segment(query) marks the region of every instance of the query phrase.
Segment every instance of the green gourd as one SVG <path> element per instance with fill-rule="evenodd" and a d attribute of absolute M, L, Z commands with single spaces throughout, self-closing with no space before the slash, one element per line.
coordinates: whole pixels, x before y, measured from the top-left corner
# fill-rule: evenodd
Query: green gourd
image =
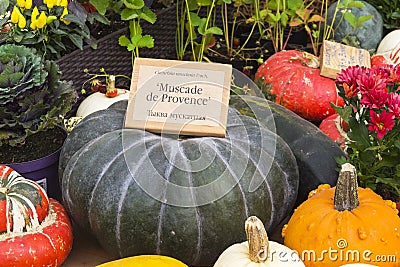
<path fill-rule="evenodd" d="M 120 257 L 144 254 L 157 254 L 171 256 L 191 266 L 210 266 L 229 245 L 244 240 L 243 222 L 250 215 L 255 215 L 263 221 L 268 231 L 273 229 L 293 210 L 298 188 L 298 171 L 295 157 L 286 143 L 278 136 L 250 117 L 239 115 L 233 108 L 229 112 L 226 138 L 204 137 L 189 137 L 160 135 L 137 129 L 123 129 L 125 110 L 114 107 L 90 114 L 77 124 L 66 140 L 60 158 L 60 174 L 64 203 L 71 216 L 80 227 L 92 233 L 107 252 Z"/>
<path fill-rule="evenodd" d="M 359 17 L 372 15 L 372 18 L 366 21 L 362 22 L 360 26 L 354 29 L 351 25 L 345 18 L 343 14 L 344 9 L 340 7 L 336 13 L 335 11 L 338 2 L 336 1 L 328 8 L 326 21 L 327 25 L 331 25 L 333 20 L 333 39 L 337 42 L 342 43 L 372 51 L 376 50 L 383 36 L 383 21 L 382 16 L 375 7 L 365 1 L 358 1 L 363 3 L 364 7 L 360 8 L 354 7 L 347 8 L 347 12 L 352 14 L 357 18 L 361 18 Z"/>
<path fill-rule="evenodd" d="M 299 187 L 297 205 L 307 199 L 309 192 L 317 187 L 321 184 L 326 184 L 335 185 L 338 177 L 336 157 L 340 157 L 345 155 L 338 145 L 313 124 L 286 108 L 280 105 L 266 99 L 252 96 L 240 95 L 242 96 L 231 96 L 230 105 L 240 111 L 240 113 L 253 117 L 257 114 L 257 119 L 260 124 L 273 130 L 289 145 L 296 158 L 299 171 Z M 264 116 L 261 114 L 266 114 L 265 109 L 273 116 Z"/>

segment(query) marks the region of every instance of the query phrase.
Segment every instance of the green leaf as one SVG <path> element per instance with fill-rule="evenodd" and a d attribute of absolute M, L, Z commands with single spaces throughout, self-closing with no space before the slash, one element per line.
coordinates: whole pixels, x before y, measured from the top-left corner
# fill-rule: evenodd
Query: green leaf
<path fill-rule="evenodd" d="M 131 44 L 136 47 L 138 46 L 138 43 L 139 41 L 142 37 L 142 35 L 140 34 L 136 35 L 131 37 Z"/>
<path fill-rule="evenodd" d="M 202 18 L 199 27 L 198 25 L 198 30 L 199 34 L 204 35 L 205 35 L 206 27 L 207 20 L 206 18 Z"/>
<path fill-rule="evenodd" d="M 271 13 L 268 13 L 269 18 L 273 21 L 271 22 L 274 23 L 274 24 L 278 22 L 280 19 L 280 15 L 279 13 L 275 15 Z"/>
<path fill-rule="evenodd" d="M 222 29 L 221 29 L 218 27 L 214 26 L 214 27 L 209 28 L 205 31 L 205 35 L 209 34 L 222 35 L 223 33 Z"/>
<path fill-rule="evenodd" d="M 7 23 L 9 21 L 9 17 L 5 16 L 0 20 L 0 28 L 3 28 L 6 22 Z"/>
<path fill-rule="evenodd" d="M 105 15 L 106 12 L 109 5 L 109 1 L 99 0 L 90 0 L 90 2 L 96 9 L 101 15 Z"/>
<path fill-rule="evenodd" d="M 58 40 L 54 38 L 53 39 L 52 41 L 59 47 L 63 50 L 66 50 L 66 48 L 64 44 L 61 40 Z"/>
<path fill-rule="evenodd" d="M 134 9 L 124 8 L 126 9 L 123 9 L 120 16 L 121 16 L 121 20 L 132 20 L 140 17 L 139 16 L 138 10 Z"/>
<path fill-rule="evenodd" d="M 128 9 L 141 9 L 144 5 L 144 1 L 142 0 L 123 0 L 123 2 Z"/>
<path fill-rule="evenodd" d="M 303 2 L 304 4 L 303 0 L 291 0 L 287 1 L 287 8 L 291 10 L 298 10 L 302 8 L 303 6 Z"/>
<path fill-rule="evenodd" d="M 356 143 L 357 146 L 361 148 L 365 148 L 370 146 L 369 137 L 369 132 L 366 125 L 358 122 L 355 118 L 350 118 L 348 124 L 349 122 L 350 129 L 352 129 L 348 134 L 349 138 Z"/>
<path fill-rule="evenodd" d="M 68 37 L 74 45 L 80 49 L 83 49 L 83 41 L 81 37 L 79 35 L 75 34 L 69 34 Z"/>
<path fill-rule="evenodd" d="M 69 34 L 67 32 L 63 30 L 58 28 L 58 29 L 51 30 L 53 31 L 51 32 L 57 35 L 63 35 L 64 36 Z"/>
<path fill-rule="evenodd" d="M 268 7 L 269 9 L 274 10 L 276 11 L 278 8 L 278 2 L 276 1 L 280 1 L 280 2 L 279 6 L 282 7 L 282 0 L 270 0 L 272 1 L 268 1 Z"/>
<path fill-rule="evenodd" d="M 358 21 L 359 26 L 360 25 L 366 21 L 367 21 L 373 18 L 373 16 L 371 15 L 363 15 L 365 16 L 360 16 L 357 21 Z"/>
<path fill-rule="evenodd" d="M 84 21 L 83 23 L 79 18 L 72 14 L 66 14 L 64 17 L 64 19 L 73 23 L 75 23 L 79 25 L 79 26 L 83 26 L 84 25 Z"/>
<path fill-rule="evenodd" d="M 187 30 L 188 40 L 190 41 L 194 41 L 197 37 L 196 31 L 195 31 L 194 27 L 190 27 L 189 23 L 187 22 L 185 26 L 186 30 Z"/>
<path fill-rule="evenodd" d="M 346 8 L 364 8 L 365 6 L 363 2 L 359 1 L 347 1 L 347 3 L 345 5 Z"/>
<path fill-rule="evenodd" d="M 204 6 L 211 6 L 212 2 L 212 0 L 197 0 L 197 4 L 199 7 Z"/>
<path fill-rule="evenodd" d="M 195 0 L 187 0 L 185 3 L 188 5 L 189 11 L 193 11 L 198 9 L 197 1 Z"/>
<path fill-rule="evenodd" d="M 130 43 L 131 45 L 131 41 L 124 35 L 123 35 L 119 37 L 118 42 L 120 46 L 127 47 Z"/>
<path fill-rule="evenodd" d="M 97 12 L 93 12 L 91 15 L 95 20 L 101 23 L 106 25 L 110 25 L 110 20 L 105 16 Z"/>
<path fill-rule="evenodd" d="M 140 18 L 143 19 L 148 22 L 152 24 L 154 24 L 155 23 L 157 18 L 155 13 L 147 7 L 146 6 L 141 10 L 144 12 L 140 13 Z"/>
<path fill-rule="evenodd" d="M 350 24 L 352 28 L 356 28 L 357 26 L 357 18 L 353 13 L 349 12 L 345 12 L 343 16 L 345 20 L 346 21 Z"/>
<path fill-rule="evenodd" d="M 286 12 L 283 12 L 280 19 L 282 26 L 285 27 L 288 25 L 289 16 L 288 15 Z"/>
<path fill-rule="evenodd" d="M 6 13 L 7 9 L 7 8 L 9 5 L 9 0 L 3 0 L 1 1 L 0 2 L 0 15 L 2 15 Z"/>
<path fill-rule="evenodd" d="M 127 46 L 127 50 L 131 52 L 132 51 L 136 49 L 136 46 L 131 43 Z"/>
<path fill-rule="evenodd" d="M 145 35 L 141 38 L 140 38 L 137 44 L 138 47 L 141 48 L 145 47 L 149 48 L 153 48 L 154 46 L 154 40 L 152 36 L 148 35 Z"/>
<path fill-rule="evenodd" d="M 201 24 L 201 20 L 203 20 L 198 16 L 199 15 L 193 12 L 189 12 L 189 15 L 188 20 L 190 20 L 191 24 L 191 25 L 195 27 L 200 25 Z"/>
<path fill-rule="evenodd" d="M 348 122 L 349 118 L 350 117 L 352 113 L 352 109 L 351 106 L 348 106 L 342 107 L 334 105 L 336 104 L 330 103 L 331 106 L 339 115 L 345 122 Z"/>

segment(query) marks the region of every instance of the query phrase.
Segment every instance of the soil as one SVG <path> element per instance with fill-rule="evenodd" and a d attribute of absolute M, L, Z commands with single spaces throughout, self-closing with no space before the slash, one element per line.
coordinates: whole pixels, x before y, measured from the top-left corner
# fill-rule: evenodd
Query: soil
<path fill-rule="evenodd" d="M 63 143 L 66 137 L 66 133 L 63 129 L 59 127 L 55 127 L 55 128 L 40 132 L 27 137 L 26 142 L 23 146 L 13 147 L 8 145 L 4 145 L 0 147 L 0 162 L 9 164 L 29 161 L 41 158 L 46 156 L 54 152 L 63 145 Z"/>

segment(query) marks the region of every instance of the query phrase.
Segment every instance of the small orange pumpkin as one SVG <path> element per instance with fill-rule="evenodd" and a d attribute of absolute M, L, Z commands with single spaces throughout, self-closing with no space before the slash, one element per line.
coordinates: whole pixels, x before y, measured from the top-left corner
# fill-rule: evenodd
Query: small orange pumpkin
<path fill-rule="evenodd" d="M 311 192 L 308 199 L 297 208 L 286 226 L 282 230 L 285 245 L 298 252 L 307 267 L 322 266 L 326 267 L 354 263 L 377 263 L 380 259 L 379 266 L 400 266 L 400 220 L 396 206 L 392 201 L 384 200 L 370 189 L 359 188 L 357 184 L 357 177 L 355 167 L 347 163 L 342 166 L 336 186 L 332 188 L 328 185 L 320 185 L 318 189 Z"/>

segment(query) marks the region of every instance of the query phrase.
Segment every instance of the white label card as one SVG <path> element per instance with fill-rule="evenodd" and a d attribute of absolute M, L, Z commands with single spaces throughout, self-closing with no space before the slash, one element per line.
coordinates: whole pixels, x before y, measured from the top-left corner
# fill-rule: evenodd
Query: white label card
<path fill-rule="evenodd" d="M 232 71 L 231 65 L 211 63 L 179 61 L 175 60 L 168 60 L 137 58 L 134 63 L 130 94 L 125 123 L 125 128 L 137 128 L 155 132 L 171 133 L 183 135 L 212 136 L 224 137 L 226 133 L 226 126 Z"/>

